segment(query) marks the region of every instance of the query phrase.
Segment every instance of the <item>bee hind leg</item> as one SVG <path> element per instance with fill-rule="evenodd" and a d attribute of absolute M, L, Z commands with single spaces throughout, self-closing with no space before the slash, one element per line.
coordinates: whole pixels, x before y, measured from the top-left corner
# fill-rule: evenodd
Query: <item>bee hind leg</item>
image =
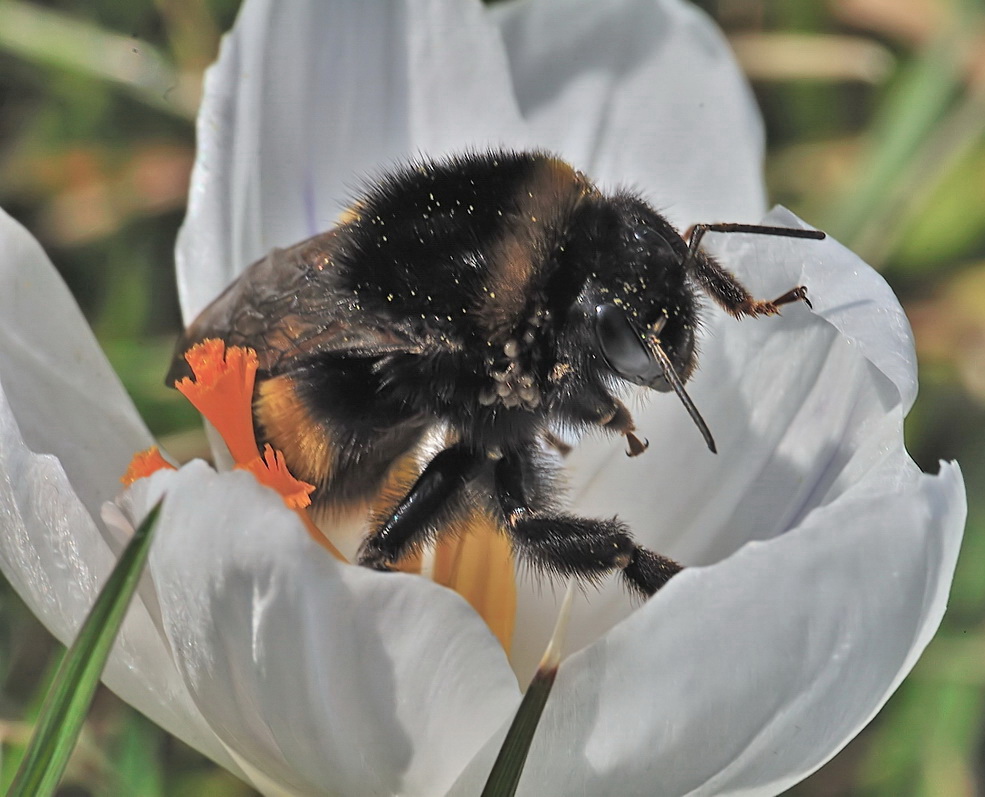
<path fill-rule="evenodd" d="M 532 464 L 521 453 L 504 456 L 497 464 L 495 471 L 496 494 L 505 519 L 505 527 L 511 538 L 518 557 L 535 568 L 550 573 L 598 581 L 614 570 L 620 570 L 626 585 L 645 598 L 652 595 L 682 568 L 679 564 L 636 544 L 626 526 L 616 519 L 606 520 L 587 519 L 555 513 L 536 506 L 537 501 L 528 499 L 525 474 Z"/>
<path fill-rule="evenodd" d="M 484 455 L 461 446 L 453 446 L 438 453 L 429 463 L 406 495 L 389 516 L 363 543 L 358 554 L 358 564 L 375 569 L 387 570 L 405 555 L 432 537 L 447 515 L 453 511 L 465 485 L 477 476 L 486 459 Z"/>

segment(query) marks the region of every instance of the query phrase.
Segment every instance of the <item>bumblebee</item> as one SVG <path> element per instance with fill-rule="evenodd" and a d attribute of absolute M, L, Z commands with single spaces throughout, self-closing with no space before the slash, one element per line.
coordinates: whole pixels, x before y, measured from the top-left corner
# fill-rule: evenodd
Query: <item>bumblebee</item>
<path fill-rule="evenodd" d="M 546 573 L 595 580 L 617 570 L 631 590 L 649 597 L 681 569 L 677 563 L 636 544 L 623 522 L 573 517 L 558 506 L 556 434 L 596 429 L 626 437 L 630 456 L 645 451 L 629 411 L 618 397 L 628 383 L 677 394 L 713 451 L 715 441 L 683 386 L 695 370 L 701 293 L 735 317 L 775 314 L 786 302 L 808 301 L 805 287 L 796 287 L 772 301 L 755 300 L 736 278 L 699 247 L 705 232 L 716 231 L 821 238 L 817 231 L 730 224 L 697 225 L 685 239 L 655 210 L 633 193 L 604 194 L 584 174 L 546 153 L 496 151 L 416 163 L 384 176 L 350 207 L 336 227 L 286 249 L 277 249 L 250 267 L 197 317 L 179 342 L 167 382 L 189 375 L 183 353 L 207 337 L 255 349 L 260 360 L 253 406 L 256 441 L 282 451 L 293 475 L 316 486 L 313 503 L 324 512 L 368 508 L 371 527 L 357 554 L 360 565 L 385 570 L 441 535 L 463 528 L 475 513 L 486 515 L 508 536 L 518 560 Z M 437 434 L 444 447 L 428 460 L 425 453 Z"/>

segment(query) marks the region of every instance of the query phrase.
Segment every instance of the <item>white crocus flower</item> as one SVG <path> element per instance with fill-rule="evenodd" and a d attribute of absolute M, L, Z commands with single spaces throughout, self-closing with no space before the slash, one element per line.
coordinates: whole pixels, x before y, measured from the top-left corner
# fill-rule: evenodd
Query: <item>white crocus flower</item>
<path fill-rule="evenodd" d="M 621 440 L 585 440 L 568 461 L 574 511 L 590 516 L 621 514 L 643 544 L 693 565 L 640 608 L 614 584 L 582 597 L 573 618 L 569 646 L 520 783 L 520 794 L 772 794 L 783 790 L 832 757 L 880 708 L 933 636 L 944 610 L 965 516 L 964 484 L 953 464 L 934 477 L 920 473 L 902 446 L 902 419 L 914 400 L 916 371 L 909 325 L 883 279 L 836 243 L 744 238 L 720 242 L 722 256 L 761 296 L 808 284 L 815 308 L 788 307 L 782 318 L 736 322 L 710 310 L 692 395 L 717 437 L 720 454 L 710 455 L 676 398 L 659 396 L 635 414 L 652 447 L 644 457 L 628 460 Z M 762 213 L 760 124 L 721 37 L 698 11 L 672 0 L 541 2 L 492 11 L 462 0 L 279 4 L 248 1 L 208 81 L 189 214 L 178 245 L 179 281 L 186 316 L 193 316 L 240 269 L 272 246 L 288 244 L 330 226 L 358 178 L 405 157 L 496 145 L 541 147 L 556 152 L 607 186 L 632 182 L 681 227 L 700 221 L 756 221 Z M 201 462 L 136 483 L 122 503 L 135 519 L 166 492 L 149 571 L 104 677 L 109 686 L 148 716 L 269 794 L 478 794 L 557 611 L 551 588 L 523 579 L 511 658 L 460 596 L 419 576 L 378 573 L 340 563 L 314 544 L 280 498 L 244 472 L 216 473 Z M 151 441 L 62 283 L 30 234 L 3 215 L 0 224 L 0 560 L 5 576 L 59 639 L 71 639 L 114 559 L 120 523 L 98 519 L 131 455 Z M 776 210 L 771 223 L 799 223 Z"/>

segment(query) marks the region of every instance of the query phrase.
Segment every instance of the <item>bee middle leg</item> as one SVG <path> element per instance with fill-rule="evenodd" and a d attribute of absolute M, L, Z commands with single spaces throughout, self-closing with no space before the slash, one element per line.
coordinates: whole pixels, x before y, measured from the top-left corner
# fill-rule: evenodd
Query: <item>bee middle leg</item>
<path fill-rule="evenodd" d="M 430 537 L 456 507 L 464 487 L 477 476 L 482 466 L 487 460 L 485 454 L 460 446 L 453 446 L 438 453 L 429 463 L 406 495 L 380 527 L 363 542 L 358 554 L 358 563 L 374 569 L 387 570 L 400 559 Z"/>
<path fill-rule="evenodd" d="M 553 512 L 538 499 L 533 481 L 535 463 L 521 452 L 506 455 L 497 462 L 494 475 L 496 495 L 517 555 L 521 559 L 544 571 L 596 581 L 614 570 L 620 570 L 624 580 L 631 589 L 646 597 L 653 594 L 682 569 L 680 565 L 637 544 L 624 524 L 615 519 L 607 520 L 586 519 Z"/>

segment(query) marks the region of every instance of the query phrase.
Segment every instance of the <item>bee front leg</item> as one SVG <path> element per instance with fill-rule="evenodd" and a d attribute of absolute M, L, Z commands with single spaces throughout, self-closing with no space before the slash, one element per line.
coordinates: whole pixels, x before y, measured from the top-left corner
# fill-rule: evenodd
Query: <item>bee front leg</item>
<path fill-rule="evenodd" d="M 487 461 L 484 454 L 458 445 L 439 452 L 429 463 L 410 490 L 383 524 L 362 543 L 358 555 L 359 564 L 376 569 L 387 570 L 412 549 L 430 537 L 456 505 L 456 499 L 465 485 L 477 476 L 482 465 Z"/>
<path fill-rule="evenodd" d="M 579 411 L 574 415 L 577 420 L 595 425 L 612 432 L 623 435 L 627 442 L 627 455 L 634 458 L 647 450 L 649 443 L 639 438 L 635 433 L 636 428 L 634 420 L 630 412 L 622 402 L 606 394 L 582 391 L 577 404 Z"/>
<path fill-rule="evenodd" d="M 635 423 L 629 411 L 622 402 L 616 400 L 612 415 L 600 419 L 599 425 L 606 429 L 625 435 L 628 447 L 626 454 L 631 457 L 637 456 L 646 451 L 649 446 L 649 441 L 641 440 L 635 434 Z"/>
<path fill-rule="evenodd" d="M 676 562 L 637 545 L 625 525 L 617 520 L 595 520 L 553 513 L 530 496 L 528 486 L 533 474 L 528 471 L 536 465 L 522 454 L 513 453 L 496 462 L 495 475 L 496 494 L 517 556 L 539 569 L 565 576 L 573 576 L 596 582 L 610 572 L 618 569 L 629 587 L 645 597 L 652 595 L 683 568 Z"/>
<path fill-rule="evenodd" d="M 825 234 L 821 231 L 770 226 L 727 223 L 695 225 L 684 235 L 688 242 L 688 254 L 684 261 L 684 268 L 692 273 L 705 292 L 727 312 L 737 318 L 745 316 L 777 315 L 782 305 L 802 301 L 809 307 L 813 307 L 808 297 L 806 286 L 794 287 L 771 301 L 755 299 L 737 278 L 699 247 L 706 232 L 733 233 L 742 233 L 817 240 L 825 239 Z"/>

